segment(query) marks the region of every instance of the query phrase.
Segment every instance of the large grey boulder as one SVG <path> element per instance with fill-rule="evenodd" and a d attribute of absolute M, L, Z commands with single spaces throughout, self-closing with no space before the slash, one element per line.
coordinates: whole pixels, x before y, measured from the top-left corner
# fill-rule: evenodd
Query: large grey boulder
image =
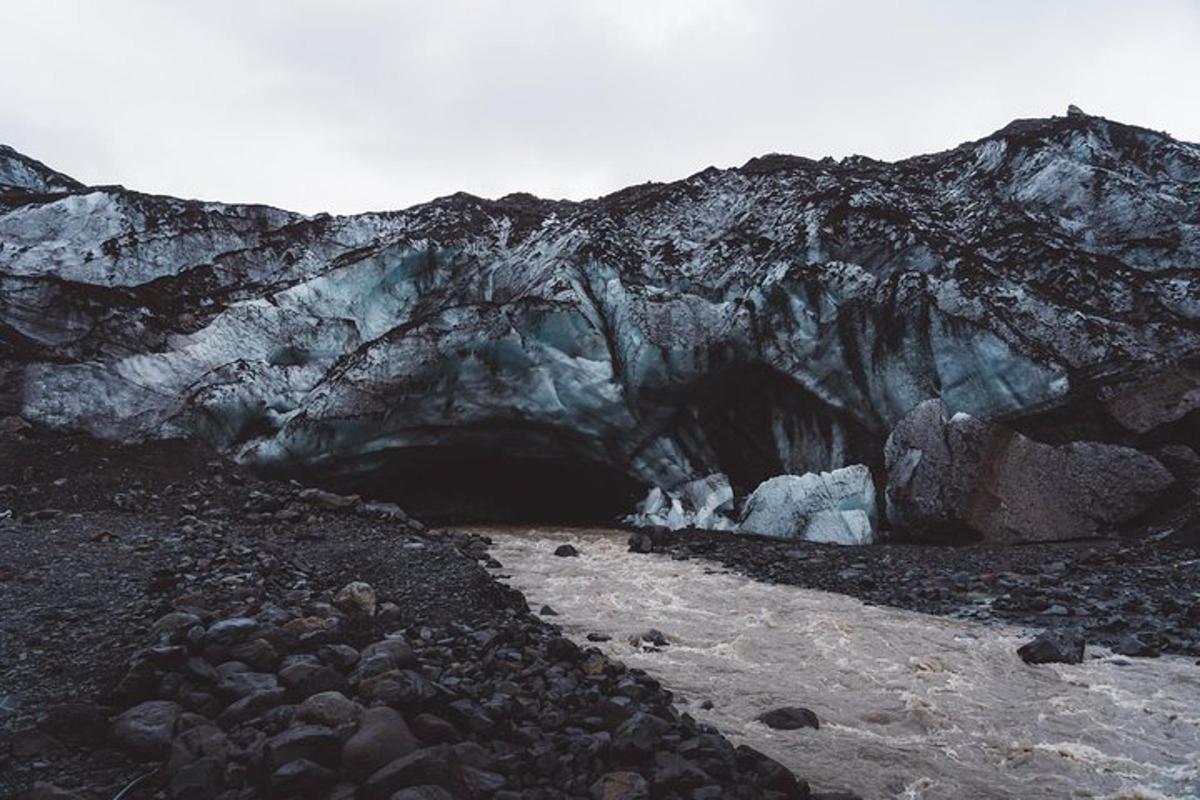
<path fill-rule="evenodd" d="M 781 538 L 844 544 L 867 544 L 874 540 L 876 517 L 876 494 L 870 470 L 862 465 L 854 465 L 829 472 L 777 476 L 760 484 L 747 500 L 739 526 L 739 531 Z"/>
<path fill-rule="evenodd" d="M 940 399 L 925 401 L 895 427 L 885 446 L 887 517 L 895 529 L 915 535 L 948 535 L 960 538 L 972 531 L 987 541 L 1009 543 L 1058 540 L 1118 535 L 1120 524 L 1138 515 L 1173 483 L 1173 477 L 1156 458 L 1132 448 L 1097 442 L 1077 442 L 1056 446 L 1037 442 L 1004 426 L 979 420 L 963 413 L 949 415 Z"/>

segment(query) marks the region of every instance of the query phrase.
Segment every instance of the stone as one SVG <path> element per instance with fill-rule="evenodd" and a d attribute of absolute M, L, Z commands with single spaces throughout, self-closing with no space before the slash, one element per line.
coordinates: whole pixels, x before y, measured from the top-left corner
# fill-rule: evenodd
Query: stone
<path fill-rule="evenodd" d="M 1200 408 L 1200 366 L 1177 364 L 1168 369 L 1122 384 L 1107 388 L 1101 394 L 1105 409 L 1122 427 L 1139 434 L 1144 434 L 1177 421 Z"/>
<path fill-rule="evenodd" d="M 327 691 L 314 694 L 306 698 L 299 706 L 296 713 L 297 721 L 328 726 L 334 729 L 357 724 L 363 716 L 365 708 L 339 691 Z"/>
<path fill-rule="evenodd" d="M 354 508 L 362 502 L 358 495 L 341 495 L 316 488 L 307 488 L 300 491 L 296 496 L 300 501 L 323 508 L 333 510 L 341 510 Z"/>
<path fill-rule="evenodd" d="M 337 781 L 337 773 L 322 764 L 307 758 L 299 758 L 287 762 L 273 772 L 270 779 L 271 797 L 282 800 L 294 798 L 315 798 L 324 797 L 328 791 Z"/>
<path fill-rule="evenodd" d="M 649 784 L 639 773 L 627 771 L 608 772 L 592 784 L 590 788 L 590 793 L 593 800 L 649 800 L 650 796 Z"/>
<path fill-rule="evenodd" d="M 777 761 L 755 749 L 745 745 L 741 745 L 736 748 L 736 763 L 739 770 L 747 775 L 755 787 L 779 793 L 784 797 L 799 800 L 808 798 L 810 794 L 807 784 L 797 779 L 793 773 Z"/>
<path fill-rule="evenodd" d="M 438 716 L 430 713 L 421 713 L 412 718 L 411 725 L 412 732 L 425 744 L 452 743 L 459 742 L 462 738 L 461 734 L 453 724 Z"/>
<path fill-rule="evenodd" d="M 1159 648 L 1136 635 L 1123 635 L 1112 647 L 1112 651 L 1117 654 L 1132 657 L 1140 657 L 1155 658 L 1161 655 Z"/>
<path fill-rule="evenodd" d="M 331 728 L 321 725 L 304 724 L 291 727 L 272 737 L 267 741 L 264 752 L 264 759 L 267 769 L 273 772 L 289 762 L 300 759 L 305 759 L 328 765 L 336 764 L 341 748 L 341 740 Z"/>
<path fill-rule="evenodd" d="M 222 620 L 216 622 L 207 629 L 205 639 L 206 644 L 227 648 L 241 641 L 251 638 L 260 630 L 260 624 L 251 618 L 231 618 Z"/>
<path fill-rule="evenodd" d="M 419 749 L 385 765 L 373 773 L 363 782 L 360 792 L 364 800 L 387 800 L 395 792 L 410 787 L 433 784 L 439 785 L 448 780 L 450 765 L 450 751 L 443 745 Z"/>
<path fill-rule="evenodd" d="M 345 743 L 342 750 L 342 767 L 350 776 L 366 776 L 383 766 L 418 749 L 419 744 L 400 713 L 387 706 L 377 706 L 366 710 L 356 731 Z"/>
<path fill-rule="evenodd" d="M 120 747 L 136 757 L 146 759 L 159 759 L 165 757 L 170 750 L 174 724 L 183 710 L 178 703 L 162 700 L 153 700 L 139 704 L 121 714 L 113 721 L 112 738 Z"/>
<path fill-rule="evenodd" d="M 347 696 L 352 692 L 349 680 L 340 672 L 332 667 L 316 662 L 298 662 L 281 669 L 278 675 L 280 683 L 287 689 L 289 698 L 294 702 L 300 702 L 312 695 L 327 692 L 339 692 Z"/>
<path fill-rule="evenodd" d="M 564 544 L 557 547 L 554 552 L 554 555 L 560 557 L 579 557 L 579 551 L 572 545 L 568 544 Z"/>
<path fill-rule="evenodd" d="M 1085 650 L 1085 640 L 1082 635 L 1071 631 L 1047 631 L 1017 649 L 1017 653 L 1024 662 L 1031 664 L 1060 663 L 1077 664 L 1083 661 Z"/>
<path fill-rule="evenodd" d="M 228 730 L 250 721 L 283 704 L 287 697 L 287 690 L 280 687 L 254 693 L 244 697 L 228 706 L 219 716 L 218 721 L 221 727 Z"/>
<path fill-rule="evenodd" d="M 341 610 L 351 616 L 358 616 L 369 617 L 374 616 L 377 605 L 377 598 L 374 588 L 369 584 L 358 580 L 347 584 L 339 590 L 334 599 L 334 605 Z"/>
<path fill-rule="evenodd" d="M 793 730 L 804 728 L 820 729 L 819 721 L 815 713 L 808 709 L 801 707 L 783 707 L 762 714 L 757 719 L 769 727 L 780 730 Z"/>
<path fill-rule="evenodd" d="M 407 713 L 416 713 L 422 711 L 439 696 L 437 687 L 417 671 L 409 670 L 393 670 L 363 681 L 359 687 L 359 695 L 365 702 L 380 702 L 396 707 Z"/>
<path fill-rule="evenodd" d="M 612 750 L 622 757 L 633 759 L 643 759 L 651 757 L 658 746 L 659 739 L 670 729 L 669 723 L 662 719 L 643 712 L 639 712 L 632 715 L 618 726 L 612 738 Z"/>
<path fill-rule="evenodd" d="M 874 538 L 876 507 L 874 482 L 868 468 L 862 465 L 853 465 L 828 472 L 777 476 L 761 483 L 748 498 L 738 527 L 738 531 L 780 538 L 853 545 L 870 543 Z"/>
<path fill-rule="evenodd" d="M 222 788 L 225 765 L 224 761 L 215 757 L 205 756 L 192 761 L 176 769 L 171 776 L 168 786 L 168 792 L 172 800 L 209 800 L 219 794 Z"/>
<path fill-rule="evenodd" d="M 991 543 L 1016 543 L 1118 536 L 1120 524 L 1142 512 L 1173 483 L 1173 477 L 1155 458 L 1131 448 L 1095 442 L 1077 442 L 1056 446 L 1039 443 L 1001 425 L 985 422 L 961 413 L 949 417 L 941 400 L 923 402 L 894 428 L 885 447 L 887 517 L 895 528 L 916 536 L 961 536 L 965 529 Z"/>

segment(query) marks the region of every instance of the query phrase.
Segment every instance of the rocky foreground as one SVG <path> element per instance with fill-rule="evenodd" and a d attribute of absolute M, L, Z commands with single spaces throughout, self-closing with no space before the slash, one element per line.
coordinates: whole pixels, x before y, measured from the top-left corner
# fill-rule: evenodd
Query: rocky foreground
<path fill-rule="evenodd" d="M 804 783 L 766 756 L 731 743 L 673 708 L 671 695 L 651 677 L 580 647 L 528 612 L 523 598 L 486 575 L 486 541 L 462 534 L 427 530 L 394 508 L 290 484 L 262 482 L 179 442 L 126 447 L 35 430 L 9 417 L 0 444 L 0 601 L 5 609 L 0 657 L 0 795 L 36 798 L 240 798 L 263 797 L 396 798 L 778 798 L 810 796 Z"/>

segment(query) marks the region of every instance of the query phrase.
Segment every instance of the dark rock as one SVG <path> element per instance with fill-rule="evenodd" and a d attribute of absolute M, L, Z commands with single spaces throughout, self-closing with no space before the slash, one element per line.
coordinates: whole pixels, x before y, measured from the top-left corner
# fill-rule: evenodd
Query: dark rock
<path fill-rule="evenodd" d="M 379 702 L 396 707 L 407 714 L 416 714 L 426 709 L 439 695 L 437 687 L 422 675 L 412 670 L 394 670 L 365 680 L 359 687 L 359 694 L 366 702 Z"/>
<path fill-rule="evenodd" d="M 809 786 L 802 781 L 797 780 L 793 773 L 777 761 L 747 745 L 741 745 L 736 748 L 736 761 L 738 769 L 747 775 L 755 787 L 780 793 L 783 797 L 801 800 L 810 796 Z"/>
<path fill-rule="evenodd" d="M 769 727 L 781 730 L 793 730 L 804 728 L 820 729 L 819 721 L 815 713 L 808 709 L 801 707 L 784 707 L 764 713 L 757 718 Z"/>
<path fill-rule="evenodd" d="M 366 710 L 357 731 L 347 740 L 342 749 L 342 768 L 351 776 L 365 776 L 385 765 L 418 749 L 419 744 L 400 713 L 387 706 L 378 706 Z"/>
<path fill-rule="evenodd" d="M 223 786 L 223 779 L 225 763 L 221 759 L 206 756 L 197 759 L 178 768 L 171 776 L 169 784 L 169 794 L 172 800 L 209 800 L 218 794 Z"/>
<path fill-rule="evenodd" d="M 332 667 L 323 664 L 307 662 L 293 664 L 279 671 L 279 680 L 287 690 L 289 698 L 297 703 L 312 695 L 325 692 L 338 692 L 348 695 L 352 692 L 350 683 L 342 673 Z"/>
<path fill-rule="evenodd" d="M 1113 652 L 1122 655 L 1132 657 L 1147 657 L 1152 658 L 1159 657 L 1161 653 L 1159 648 L 1135 635 L 1127 635 L 1120 638 L 1112 647 Z"/>
<path fill-rule="evenodd" d="M 281 687 L 258 692 L 244 697 L 227 707 L 219 716 L 218 721 L 222 728 L 230 729 L 262 715 L 272 709 L 283 704 L 287 697 L 287 690 Z"/>
<path fill-rule="evenodd" d="M 412 720 L 411 725 L 412 732 L 425 744 L 448 743 L 452 744 L 461 740 L 462 736 L 454 725 L 438 716 L 428 713 L 417 714 Z"/>
<path fill-rule="evenodd" d="M 300 758 L 287 762 L 272 773 L 270 781 L 272 798 L 311 798 L 322 797 L 337 782 L 337 774 L 326 766 L 306 758 Z"/>
<path fill-rule="evenodd" d="M 441 745 L 417 750 L 391 762 L 373 773 L 362 785 L 361 792 L 364 800 L 385 800 L 400 789 L 429 784 L 441 785 L 448 780 L 450 767 L 449 750 Z"/>
<path fill-rule="evenodd" d="M 271 738 L 266 744 L 264 755 L 266 768 L 272 772 L 294 760 L 305 759 L 328 765 L 336 764 L 341 748 L 341 740 L 333 730 L 325 726 L 304 724 L 289 728 Z"/>
<path fill-rule="evenodd" d="M 1078 664 L 1083 660 L 1085 649 L 1085 640 L 1083 636 L 1071 631 L 1047 631 L 1019 648 L 1016 653 L 1027 663 L 1033 664 L 1054 663 Z"/>
<path fill-rule="evenodd" d="M 560 557 L 578 557 L 580 554 L 577 548 L 569 544 L 564 544 L 557 547 L 554 552 L 554 555 Z"/>
<path fill-rule="evenodd" d="M 670 728 L 670 724 L 661 718 L 641 712 L 632 715 L 619 726 L 613 736 L 612 748 L 615 753 L 627 759 L 638 760 L 649 758 L 657 749 L 659 740 Z"/>
<path fill-rule="evenodd" d="M 627 771 L 620 771 L 607 773 L 593 783 L 590 788 L 590 793 L 593 800 L 649 800 L 650 796 L 649 784 L 639 773 Z"/>
<path fill-rule="evenodd" d="M 119 746 L 136 757 L 147 759 L 157 759 L 166 756 L 171 746 L 173 727 L 183 708 L 175 702 L 158 700 L 145 702 L 126 711 L 114 720 L 112 728 L 112 737 Z"/>

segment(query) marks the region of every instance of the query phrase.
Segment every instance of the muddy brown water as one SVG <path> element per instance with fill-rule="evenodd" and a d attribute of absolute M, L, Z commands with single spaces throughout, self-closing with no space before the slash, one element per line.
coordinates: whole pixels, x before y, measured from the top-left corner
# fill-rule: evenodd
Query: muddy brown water
<path fill-rule="evenodd" d="M 847 596 L 760 582 L 726 572 L 717 565 L 627 553 L 626 534 L 615 530 L 542 527 L 474 527 L 496 543 L 492 553 L 504 566 L 495 571 L 526 594 L 532 609 L 547 603 L 561 615 L 552 619 L 580 642 L 593 631 L 613 638 L 596 646 L 629 665 L 645 669 L 675 692 L 683 708 L 740 743 L 748 743 L 785 763 L 819 790 L 848 789 L 867 797 L 918 800 L 1094 798 L 1200 798 L 1200 668 L 1189 658 L 1125 659 L 1092 647 L 1084 664 L 1029 666 L 1014 654 L 1031 633 L 1023 628 L 963 621 L 868 605 Z M 760 713 L 784 705 L 801 705 L 816 711 L 821 730 L 774 731 L 754 720 Z M 653 626 L 665 633 L 671 644 L 657 653 L 632 646 L 628 638 Z M 581 558 L 556 558 L 553 549 L 566 542 L 578 547 Z"/>

